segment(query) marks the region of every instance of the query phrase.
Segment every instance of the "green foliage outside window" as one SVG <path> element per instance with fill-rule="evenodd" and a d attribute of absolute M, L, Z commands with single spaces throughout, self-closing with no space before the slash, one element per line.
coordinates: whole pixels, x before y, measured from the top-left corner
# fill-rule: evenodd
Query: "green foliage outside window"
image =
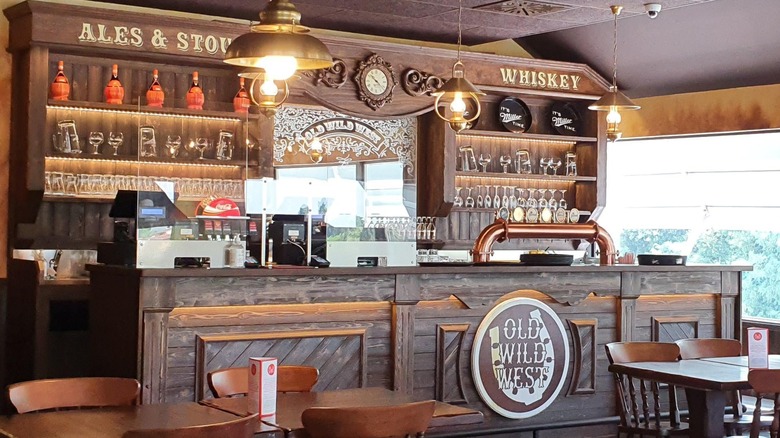
<path fill-rule="evenodd" d="M 687 251 L 681 249 L 691 246 L 688 240 L 692 232 L 688 230 L 668 229 L 625 229 L 620 236 L 620 253 L 644 254 L 649 253 L 683 254 L 688 255 L 688 264 L 727 264 L 753 265 L 753 271 L 744 273 L 742 278 L 743 300 L 743 316 L 780 319 L 780 233 L 770 232 L 735 230 L 707 230 L 698 235 L 692 249 Z"/>

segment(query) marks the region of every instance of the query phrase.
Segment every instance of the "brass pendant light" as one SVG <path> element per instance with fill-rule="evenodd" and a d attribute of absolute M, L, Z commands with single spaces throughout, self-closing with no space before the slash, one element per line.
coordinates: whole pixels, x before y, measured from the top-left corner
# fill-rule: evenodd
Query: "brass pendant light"
<path fill-rule="evenodd" d="M 462 35 L 461 23 L 462 7 L 462 0 L 459 0 L 458 19 L 458 36 L 457 59 L 452 69 L 452 77 L 444 85 L 431 95 L 436 97 L 434 108 L 437 116 L 446 121 L 455 132 L 459 132 L 470 127 L 471 123 L 479 117 L 481 110 L 479 96 L 484 94 L 469 81 L 465 77 L 465 71 L 464 66 L 460 59 L 460 55 Z M 466 117 L 467 105 L 464 99 L 471 100 L 475 103 L 476 108 L 472 117 Z M 441 108 L 447 104 L 449 111 L 449 117 L 445 116 Z"/>
<path fill-rule="evenodd" d="M 260 109 L 274 109 L 283 103 L 289 93 L 286 81 L 281 89 L 285 92 L 279 93 L 278 81 L 285 81 L 298 70 L 316 70 L 333 66 L 333 59 L 325 44 L 313 36 L 309 34 L 310 28 L 300 25 L 301 14 L 289 0 L 270 0 L 265 9 L 259 13 L 260 23 L 251 26 L 251 32 L 240 36 L 233 40 L 226 50 L 224 62 L 233 65 L 257 69 L 262 69 L 262 73 L 245 72 L 241 74 L 254 80 L 252 85 L 259 77 L 263 80 L 260 90 L 261 97 L 260 102 L 266 102 Z M 278 100 L 280 94 L 282 98 Z"/>
<path fill-rule="evenodd" d="M 623 8 L 622 6 L 614 5 L 610 7 L 614 18 L 613 53 L 613 71 L 612 84 L 608 92 L 595 102 L 588 107 L 590 110 L 601 111 L 609 111 L 606 118 L 607 124 L 607 140 L 613 142 L 619 140 L 623 134 L 618 127 L 622 119 L 620 112 L 622 110 L 637 110 L 641 108 L 618 89 L 617 84 L 617 18 Z"/>

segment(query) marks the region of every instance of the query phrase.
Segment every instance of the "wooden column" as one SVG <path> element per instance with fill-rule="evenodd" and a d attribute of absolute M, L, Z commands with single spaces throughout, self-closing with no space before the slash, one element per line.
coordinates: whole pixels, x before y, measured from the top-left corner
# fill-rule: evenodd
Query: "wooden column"
<path fill-rule="evenodd" d="M 392 338 L 394 371 L 393 380 L 393 390 L 411 395 L 414 388 L 414 359 L 415 311 L 420 296 L 419 283 L 419 277 L 410 275 L 396 275 L 395 296 L 392 312 Z"/>
<path fill-rule="evenodd" d="M 719 322 L 720 337 L 725 338 L 733 338 L 741 341 L 741 311 L 737 307 L 737 302 L 741 288 L 741 272 L 721 272 L 722 286 L 722 291 L 718 302 L 717 315 Z"/>
<path fill-rule="evenodd" d="M 631 341 L 635 339 L 633 334 L 636 323 L 635 319 L 636 309 L 636 301 L 639 295 L 639 277 L 638 273 L 624 272 L 621 275 L 621 288 L 620 303 L 618 311 L 618 341 Z"/>
<path fill-rule="evenodd" d="M 173 279 L 158 278 L 156 279 L 142 279 L 141 283 L 142 331 L 142 340 L 140 358 L 148 358 L 145 360 L 141 359 L 139 365 L 142 403 L 165 403 L 165 383 L 167 372 L 169 315 L 175 306 L 175 284 Z"/>

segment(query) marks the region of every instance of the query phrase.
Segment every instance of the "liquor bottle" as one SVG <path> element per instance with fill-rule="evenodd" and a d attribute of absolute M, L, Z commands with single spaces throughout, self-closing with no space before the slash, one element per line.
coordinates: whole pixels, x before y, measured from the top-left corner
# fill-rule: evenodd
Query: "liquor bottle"
<path fill-rule="evenodd" d="M 147 101 L 147 105 L 151 107 L 156 107 L 161 108 L 164 102 L 165 94 L 158 80 L 158 71 L 156 68 L 153 72 L 153 81 L 148 90 L 146 94 Z"/>
<path fill-rule="evenodd" d="M 238 91 L 233 100 L 234 110 L 238 113 L 247 113 L 251 103 L 248 92 L 245 87 L 245 79 L 240 76 L 239 81 L 240 87 Z"/>
<path fill-rule="evenodd" d="M 198 72 L 194 71 L 192 75 L 192 84 L 189 90 L 186 95 L 187 108 L 191 109 L 195 109 L 202 110 L 205 99 L 202 88 L 200 87 L 199 82 Z"/>
<path fill-rule="evenodd" d="M 245 252 L 244 248 L 241 244 L 239 235 L 237 233 L 234 238 L 225 248 L 226 252 L 225 256 L 226 258 L 225 263 L 226 267 L 235 268 L 243 268 L 245 259 Z"/>
<path fill-rule="evenodd" d="M 120 82 L 118 78 L 118 67 L 116 63 L 112 67 L 112 75 L 104 91 L 104 96 L 107 103 L 112 104 L 122 104 L 124 95 L 124 89 Z"/>
<path fill-rule="evenodd" d="M 50 98 L 54 100 L 67 101 L 69 96 L 70 88 L 69 82 L 63 71 L 64 69 L 64 65 L 63 61 L 58 61 L 58 71 L 50 87 Z"/>

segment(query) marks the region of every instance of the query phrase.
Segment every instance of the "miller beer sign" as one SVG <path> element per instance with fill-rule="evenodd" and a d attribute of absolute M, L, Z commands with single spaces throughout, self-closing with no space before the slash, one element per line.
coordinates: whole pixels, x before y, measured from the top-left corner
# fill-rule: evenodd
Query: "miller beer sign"
<path fill-rule="evenodd" d="M 553 403 L 562 388 L 568 372 L 569 353 L 568 338 L 561 320 L 552 309 L 540 301 L 528 298 L 512 298 L 500 303 L 487 314 L 477 330 L 472 349 L 472 372 L 477 391 L 484 402 L 497 413 L 508 418 L 519 419 L 531 417 L 543 411 Z"/>

